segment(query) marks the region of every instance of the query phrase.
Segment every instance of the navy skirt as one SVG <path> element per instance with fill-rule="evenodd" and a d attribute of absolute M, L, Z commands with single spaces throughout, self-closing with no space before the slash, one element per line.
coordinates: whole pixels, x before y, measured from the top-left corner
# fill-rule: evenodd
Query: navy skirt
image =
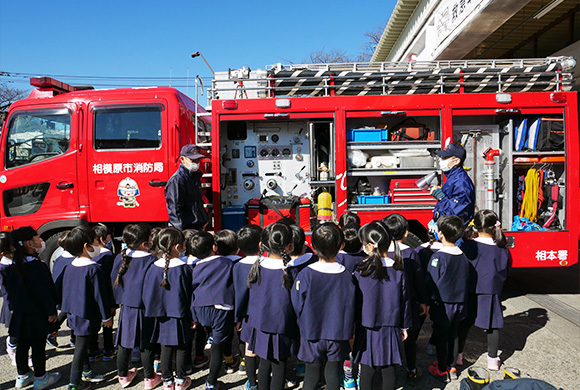
<path fill-rule="evenodd" d="M 186 344 L 193 337 L 192 321 L 191 319 L 187 319 L 168 317 L 156 317 L 154 320 L 153 333 L 152 331 L 151 343 L 158 343 L 163 346 L 177 346 Z"/>
<path fill-rule="evenodd" d="M 438 301 L 433 301 L 430 307 L 429 312 L 430 317 L 433 322 L 441 326 L 450 326 L 452 322 L 457 322 L 465 319 L 467 314 L 466 305 L 459 303 L 446 303 Z"/>
<path fill-rule="evenodd" d="M 501 302 L 497 294 L 477 294 L 477 316 L 475 319 L 475 326 L 486 330 L 491 329 L 498 329 L 503 328 L 504 324 L 503 314 L 501 306 Z"/>
<path fill-rule="evenodd" d="M 341 340 L 337 341 L 331 340 L 319 340 L 313 341 L 300 338 L 300 345 L 298 355 L 298 359 L 307 363 L 313 363 L 322 362 L 326 358 L 327 360 L 332 362 L 345 360 L 349 356 L 350 350 L 350 345 L 348 340 Z"/>
<path fill-rule="evenodd" d="M 141 309 L 122 305 L 120 309 L 116 343 L 122 347 L 131 349 L 136 348 L 144 348 L 149 346 L 153 331 L 154 323 L 154 319 L 149 317 L 145 317 L 144 313 L 144 309 Z"/>
<path fill-rule="evenodd" d="M 234 310 L 226 310 L 218 309 L 213 306 L 200 306 L 194 307 L 195 315 L 198 323 L 205 327 L 211 328 L 213 341 L 218 344 L 222 343 L 233 335 L 234 317 Z"/>
<path fill-rule="evenodd" d="M 11 311 L 9 309 L 8 304 L 5 299 L 4 301 L 3 299 L 2 306 L 2 307 L 0 311 L 0 323 L 4 324 L 6 328 L 9 328 L 10 322 L 12 315 Z"/>
<path fill-rule="evenodd" d="M 70 313 L 68 313 L 67 318 L 67 323 L 69 328 L 73 331 L 76 336 L 88 336 L 93 335 L 98 333 L 101 327 L 102 321 L 100 318 L 86 318 L 80 317 Z"/>
<path fill-rule="evenodd" d="M 296 343 L 292 338 L 285 335 L 273 333 L 267 333 L 251 327 L 246 327 L 250 330 L 244 335 L 248 336 L 246 341 L 248 344 L 248 349 L 261 358 L 273 361 L 286 361 L 291 356 L 296 356 Z"/>
<path fill-rule="evenodd" d="M 400 328 L 387 326 L 375 328 L 367 328 L 360 326 L 357 331 L 353 348 L 353 353 L 355 362 L 364 364 L 373 367 L 379 367 L 393 365 L 402 365 L 402 357 L 404 349 Z"/>

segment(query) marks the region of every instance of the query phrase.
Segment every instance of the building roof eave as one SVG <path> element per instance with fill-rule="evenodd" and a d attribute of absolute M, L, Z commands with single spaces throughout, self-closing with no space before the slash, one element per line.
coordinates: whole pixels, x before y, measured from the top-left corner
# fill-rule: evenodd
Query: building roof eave
<path fill-rule="evenodd" d="M 373 62 L 379 62 L 384 61 L 389 55 L 396 43 L 400 38 L 411 17 L 415 11 L 421 0 L 398 0 L 380 39 L 371 60 Z"/>

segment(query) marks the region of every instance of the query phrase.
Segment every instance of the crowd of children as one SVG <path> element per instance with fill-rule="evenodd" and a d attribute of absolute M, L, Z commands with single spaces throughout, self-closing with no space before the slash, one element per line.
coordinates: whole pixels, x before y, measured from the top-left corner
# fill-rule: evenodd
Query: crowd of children
<path fill-rule="evenodd" d="M 499 370 L 499 330 L 504 326 L 499 296 L 510 266 L 510 258 L 496 213 L 480 209 L 466 231 L 461 217 L 443 216 L 437 221 L 436 240 L 413 249 L 405 243 L 410 225 L 399 213 L 362 225 L 356 213 L 342 214 L 338 225 L 330 222 L 314 227 L 309 246 L 303 229 L 286 219 L 263 228 L 246 224 L 236 232 L 225 230 L 212 234 L 203 231 L 154 228 L 144 224 L 127 225 L 122 233 L 123 248 L 115 257 L 110 233 L 105 226 L 77 227 L 62 234 L 59 244 L 64 251 L 54 262 L 52 274 L 38 256 L 45 244 L 34 229 L 27 227 L 0 234 L 0 284 L 3 302 L 0 320 L 8 327 L 7 350 L 17 368 L 16 389 L 33 383 L 36 390 L 50 387 L 61 379 L 59 373 L 46 373 L 45 343 L 53 344 L 58 327 L 67 319 L 74 351 L 68 388 L 72 390 L 90 389 L 90 383 L 105 380 L 91 368 L 91 361 L 99 354 L 97 333 L 103 328 L 103 358 L 115 358 L 112 325 L 118 311 L 116 350 L 118 381 L 123 389 L 134 382 L 137 370 L 129 366 L 136 350 L 141 356 L 145 390 L 162 384 L 164 389 L 186 390 L 190 386 L 189 367 L 201 368 L 208 364 L 203 350 L 208 333 L 212 336 L 206 389 L 219 389 L 218 378 L 225 359 L 226 372 L 233 372 L 241 352 L 247 380 L 243 389 L 285 389 L 288 362 L 294 356 L 299 360 L 295 371 L 304 373 L 304 390 L 317 389 L 322 375 L 328 389 L 349 388 L 372 389 L 374 374 L 380 372 L 383 389 L 395 389 L 396 366 L 406 366 L 409 381 L 418 381 L 416 342 L 427 314 L 434 323 L 430 343 L 435 346 L 437 360 L 427 369 L 430 374 L 445 382 L 457 378 L 457 367 L 463 365 L 463 350 L 470 328 L 474 325 L 488 332 L 488 369 Z M 240 352 L 233 341 L 239 339 L 243 344 Z"/>

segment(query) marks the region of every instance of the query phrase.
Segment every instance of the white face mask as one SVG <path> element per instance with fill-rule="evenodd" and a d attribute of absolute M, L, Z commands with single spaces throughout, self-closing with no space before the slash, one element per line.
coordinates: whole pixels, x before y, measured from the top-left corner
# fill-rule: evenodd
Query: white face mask
<path fill-rule="evenodd" d="M 440 157 L 439 162 L 439 166 L 441 170 L 445 172 L 450 170 L 450 169 L 454 167 L 454 164 L 456 160 L 455 158 L 441 159 Z"/>
<path fill-rule="evenodd" d="M 39 248 L 35 248 L 37 254 L 41 254 L 45 249 L 46 248 L 46 244 L 43 240 L 41 243 L 41 247 Z"/>
<path fill-rule="evenodd" d="M 89 256 L 91 259 L 96 257 L 100 252 L 100 248 L 99 246 L 91 245 L 93 250 L 92 252 L 88 251 L 87 251 Z"/>
<path fill-rule="evenodd" d="M 369 251 L 367 251 L 367 246 L 368 248 L 369 244 L 367 244 L 363 246 L 363 250 L 366 255 L 370 255 L 372 253 L 372 249 Z"/>
<path fill-rule="evenodd" d="M 193 162 L 183 161 L 183 164 L 186 169 L 190 172 L 194 172 L 198 171 L 199 167 L 199 163 Z"/>

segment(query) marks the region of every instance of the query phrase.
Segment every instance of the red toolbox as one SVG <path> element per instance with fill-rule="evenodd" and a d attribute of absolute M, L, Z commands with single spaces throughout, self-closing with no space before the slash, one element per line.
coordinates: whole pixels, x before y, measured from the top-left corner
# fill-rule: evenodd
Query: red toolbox
<path fill-rule="evenodd" d="M 250 199 L 246 205 L 247 211 L 248 223 L 257 225 L 264 227 L 283 218 L 291 218 L 301 227 L 306 231 L 310 231 L 311 227 L 310 221 L 311 215 L 311 209 L 310 200 L 306 198 L 301 198 L 294 196 L 271 196 L 267 197 Z"/>
<path fill-rule="evenodd" d="M 411 204 L 423 203 L 428 204 L 436 204 L 436 199 L 431 196 L 429 190 L 422 190 L 416 186 L 416 182 L 420 177 L 414 178 L 404 178 L 392 179 L 390 183 L 391 203 L 396 204 L 400 204 L 404 203 Z"/>

